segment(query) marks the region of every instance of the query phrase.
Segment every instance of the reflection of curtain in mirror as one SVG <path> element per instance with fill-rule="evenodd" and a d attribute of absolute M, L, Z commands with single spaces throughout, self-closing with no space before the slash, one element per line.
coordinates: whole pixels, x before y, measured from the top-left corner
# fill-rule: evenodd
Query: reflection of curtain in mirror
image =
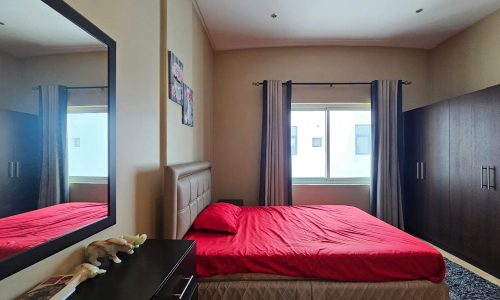
<path fill-rule="evenodd" d="M 40 192 L 38 203 L 39 208 L 45 207 L 61 203 L 67 202 L 69 186 L 68 183 L 68 172 L 66 138 L 67 110 L 67 90 L 64 86 L 51 85 L 40 87 L 40 110 L 42 146 L 42 164 L 41 169 Z"/>

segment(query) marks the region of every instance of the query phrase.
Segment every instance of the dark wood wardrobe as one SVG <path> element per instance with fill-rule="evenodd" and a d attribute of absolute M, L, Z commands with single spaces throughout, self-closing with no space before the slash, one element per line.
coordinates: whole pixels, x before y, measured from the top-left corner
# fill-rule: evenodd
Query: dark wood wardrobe
<path fill-rule="evenodd" d="M 500 192 L 497 177 L 500 166 L 500 85 L 489 88 L 410 111 L 405 113 L 405 167 L 404 200 L 405 226 L 407 231 L 426 240 L 500 278 Z"/>
<path fill-rule="evenodd" d="M 0 218 L 9 216 L 33 210 L 37 208 L 38 194 L 40 182 L 40 173 L 41 151 L 38 116 L 30 114 L 5 110 L 0 110 L 0 189 L 3 193 L 0 196 Z"/>

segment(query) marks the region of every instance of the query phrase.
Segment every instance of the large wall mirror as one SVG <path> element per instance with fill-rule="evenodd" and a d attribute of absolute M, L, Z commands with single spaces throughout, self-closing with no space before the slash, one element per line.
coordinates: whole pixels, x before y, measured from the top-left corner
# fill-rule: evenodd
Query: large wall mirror
<path fill-rule="evenodd" d="M 105 34 L 61 0 L 1 0 L 0 6 L 0 280 L 115 223 L 115 42 Z"/>

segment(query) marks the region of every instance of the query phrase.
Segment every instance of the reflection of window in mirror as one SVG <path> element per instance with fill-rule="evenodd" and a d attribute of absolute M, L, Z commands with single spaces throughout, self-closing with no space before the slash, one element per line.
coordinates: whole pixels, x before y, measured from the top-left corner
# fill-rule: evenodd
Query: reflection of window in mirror
<path fill-rule="evenodd" d="M 68 157 L 68 169 L 69 181 L 74 183 L 78 182 L 89 183 L 107 183 L 108 175 L 108 110 L 107 106 L 102 106 L 68 106 L 67 133 Z"/>

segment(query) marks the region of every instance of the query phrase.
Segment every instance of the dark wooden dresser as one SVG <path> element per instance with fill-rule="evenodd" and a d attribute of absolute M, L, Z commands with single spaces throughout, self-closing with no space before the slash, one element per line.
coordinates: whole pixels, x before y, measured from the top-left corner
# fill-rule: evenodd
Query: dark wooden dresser
<path fill-rule="evenodd" d="M 176 299 L 180 300 L 197 299 L 196 259 L 195 242 L 183 240 L 147 240 L 145 244 L 136 249 L 134 255 L 118 254 L 123 261 L 119 264 L 115 264 L 111 261 L 105 260 L 101 267 L 107 270 L 106 274 L 101 275 L 82 283 L 68 299 L 72 300 L 81 299 L 118 299 L 122 300 L 131 299 L 137 300 L 148 299 Z"/>

